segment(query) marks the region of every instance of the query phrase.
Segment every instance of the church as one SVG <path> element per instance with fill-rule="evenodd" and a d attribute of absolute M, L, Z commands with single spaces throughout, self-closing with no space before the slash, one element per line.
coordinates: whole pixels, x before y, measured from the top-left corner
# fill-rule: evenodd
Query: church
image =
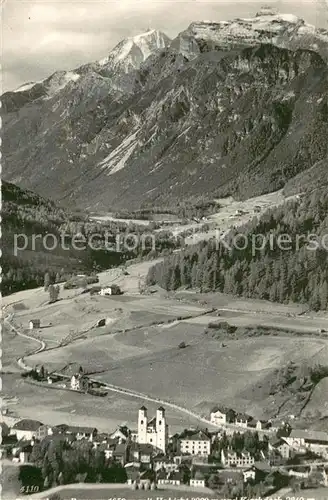
<path fill-rule="evenodd" d="M 165 416 L 165 411 L 163 407 L 159 407 L 156 412 L 156 416 L 149 420 L 148 421 L 147 410 L 144 406 L 139 409 L 138 420 L 138 431 L 137 442 L 140 444 L 150 444 L 155 447 L 161 450 L 165 454 L 166 454 L 168 439 L 168 427 Z"/>

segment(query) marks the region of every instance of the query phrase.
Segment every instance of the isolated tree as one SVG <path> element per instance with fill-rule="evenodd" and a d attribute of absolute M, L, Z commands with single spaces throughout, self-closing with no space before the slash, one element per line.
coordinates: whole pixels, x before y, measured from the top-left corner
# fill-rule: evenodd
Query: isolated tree
<path fill-rule="evenodd" d="M 50 280 L 50 276 L 48 272 L 46 272 L 44 276 L 44 291 L 48 291 L 51 281 Z"/>
<path fill-rule="evenodd" d="M 40 369 L 40 373 L 39 374 L 41 379 L 44 379 L 45 377 L 45 369 L 43 365 L 42 365 Z"/>
<path fill-rule="evenodd" d="M 48 287 L 49 297 L 49 303 L 52 303 L 57 301 L 59 296 L 60 290 L 60 289 L 59 285 L 53 286 L 55 285 L 51 285 Z"/>

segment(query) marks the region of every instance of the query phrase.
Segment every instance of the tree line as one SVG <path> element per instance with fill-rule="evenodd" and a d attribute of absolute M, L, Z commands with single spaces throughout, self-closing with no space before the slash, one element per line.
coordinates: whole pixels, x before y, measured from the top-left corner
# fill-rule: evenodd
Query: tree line
<path fill-rule="evenodd" d="M 45 438 L 40 442 L 35 442 L 31 453 L 30 462 L 35 466 L 34 477 L 34 484 L 37 484 L 41 490 L 61 485 L 79 482 L 100 483 L 125 483 L 127 478 L 125 469 L 118 463 L 105 457 L 105 453 L 101 450 L 95 449 L 91 442 L 84 440 L 69 442 L 62 440 Z M 31 467 L 27 469 L 23 468 L 20 475 L 20 480 L 23 487 L 31 484 Z"/>
<path fill-rule="evenodd" d="M 324 189 L 319 189 L 305 196 L 301 201 L 294 201 L 282 206 L 268 211 L 259 220 L 256 216 L 251 222 L 239 228 L 231 230 L 225 242 L 213 239 L 185 248 L 182 252 L 169 256 L 149 270 L 147 284 L 158 284 L 167 290 L 175 290 L 181 287 L 198 289 L 202 292 L 216 291 L 239 296 L 268 300 L 283 303 L 293 302 L 306 303 L 314 310 L 327 310 L 328 306 L 328 192 Z M 240 238 L 242 242 L 251 241 L 255 238 L 265 237 L 267 241 L 279 242 L 279 236 L 288 234 L 291 242 L 289 248 L 276 244 L 266 244 L 263 249 L 254 252 L 251 245 L 231 245 Z M 319 246 L 315 249 L 310 249 L 309 241 L 314 237 L 309 236 L 314 234 Z"/>

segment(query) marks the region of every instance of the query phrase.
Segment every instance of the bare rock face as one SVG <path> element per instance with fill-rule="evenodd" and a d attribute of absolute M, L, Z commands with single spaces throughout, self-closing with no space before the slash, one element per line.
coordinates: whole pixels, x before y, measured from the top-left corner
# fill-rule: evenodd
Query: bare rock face
<path fill-rule="evenodd" d="M 65 205 L 102 209 L 117 207 L 135 208 L 150 203 L 165 203 L 195 194 L 233 194 L 242 198 L 282 188 L 288 180 L 328 157 L 326 134 L 328 115 L 328 70 L 325 56 L 328 40 L 327 31 L 314 29 L 296 17 L 261 11 L 255 18 L 216 23 L 204 22 L 194 23 L 171 43 L 167 36 L 154 30 L 123 41 L 104 59 L 67 72 L 58 72 L 42 82 L 26 85 L 17 90 L 3 95 L 3 126 L 4 178 L 41 194 L 62 201 Z"/>
<path fill-rule="evenodd" d="M 215 49 L 226 50 L 248 46 L 255 46 L 259 44 L 272 44 L 279 47 L 295 50 L 300 49 L 315 50 L 328 61 L 328 29 L 317 29 L 297 16 L 289 14 L 280 14 L 272 9 L 264 8 L 253 18 L 239 18 L 229 21 L 212 22 L 206 21 L 192 23 L 186 31 L 181 33 L 172 44 L 188 58 L 196 57 L 202 51 Z"/>

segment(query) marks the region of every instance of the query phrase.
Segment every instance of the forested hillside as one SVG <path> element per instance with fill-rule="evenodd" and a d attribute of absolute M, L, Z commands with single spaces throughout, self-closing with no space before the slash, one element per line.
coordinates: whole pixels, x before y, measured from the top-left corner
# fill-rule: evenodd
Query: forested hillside
<path fill-rule="evenodd" d="M 77 233 L 76 227 L 78 223 L 84 225 L 83 220 L 79 221 L 71 215 L 59 208 L 51 201 L 41 197 L 30 191 L 23 190 L 11 183 L 2 182 L 1 190 L 2 196 L 2 255 L 1 259 L 2 271 L 2 280 L 1 289 L 3 296 L 17 291 L 43 285 L 45 271 L 50 273 L 53 281 L 64 279 L 71 274 L 79 271 L 86 272 L 92 271 L 100 267 L 109 267 L 120 263 L 122 256 L 113 252 L 104 252 L 93 251 L 88 248 L 82 251 L 74 249 L 70 243 L 70 236 Z M 54 249 L 46 250 L 53 245 L 53 238 L 49 238 L 45 245 L 42 240 L 48 233 L 54 236 L 59 243 Z M 61 235 L 64 230 L 67 235 L 65 242 L 66 250 L 61 243 Z M 15 238 L 17 243 L 15 251 Z"/>
<path fill-rule="evenodd" d="M 222 243 L 218 238 L 186 248 L 183 252 L 167 257 L 164 261 L 151 268 L 148 275 L 148 284 L 158 283 L 169 291 L 181 287 L 198 288 L 202 291 L 214 290 L 230 294 L 263 299 L 284 303 L 291 301 L 305 303 L 315 310 L 326 310 L 328 306 L 328 191 L 326 186 L 306 194 L 302 199 L 267 212 L 259 219 L 255 218 L 248 224 L 238 230 L 232 230 Z M 254 249 L 253 240 L 258 249 Z"/>

